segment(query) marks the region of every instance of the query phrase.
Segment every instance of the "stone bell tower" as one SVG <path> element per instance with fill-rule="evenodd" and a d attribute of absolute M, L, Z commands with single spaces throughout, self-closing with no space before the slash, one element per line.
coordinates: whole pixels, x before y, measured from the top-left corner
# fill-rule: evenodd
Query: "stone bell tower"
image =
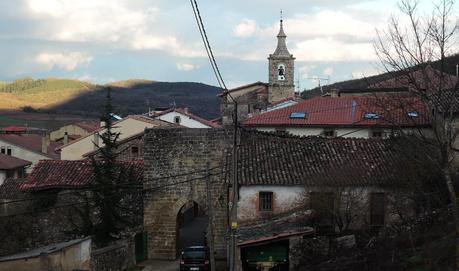
<path fill-rule="evenodd" d="M 281 100 L 294 97 L 294 62 L 295 58 L 293 56 L 288 50 L 286 44 L 286 35 L 283 29 L 283 20 L 281 14 L 280 27 L 277 37 L 278 41 L 277 47 L 274 53 L 269 55 L 268 59 L 269 61 L 269 72 L 268 103 L 274 103 Z"/>

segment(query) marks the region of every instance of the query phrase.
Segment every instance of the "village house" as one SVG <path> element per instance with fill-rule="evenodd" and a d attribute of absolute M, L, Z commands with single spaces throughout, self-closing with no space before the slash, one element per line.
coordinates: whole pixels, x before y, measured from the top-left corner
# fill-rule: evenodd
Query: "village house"
<path fill-rule="evenodd" d="M 96 150 L 101 147 L 103 147 L 103 143 L 99 136 L 105 132 L 105 127 L 102 127 L 85 136 L 79 138 L 56 149 L 60 151 L 62 161 L 63 160 L 75 160 L 84 159 L 84 155 Z M 157 127 L 159 128 L 170 127 L 176 125 L 161 120 L 157 120 L 141 115 L 130 115 L 122 119 L 113 123 L 113 133 L 119 133 L 118 140 L 122 140 L 138 134 L 144 131 L 144 129 Z"/>
<path fill-rule="evenodd" d="M 32 164 L 31 162 L 8 155 L 0 153 L 0 185 L 2 185 L 7 178 L 13 178 L 15 179 L 20 178 L 24 178 L 25 176 L 27 166 L 28 167 Z"/>
<path fill-rule="evenodd" d="M 347 137 L 372 138 L 377 137 L 386 138 L 392 135 L 397 135 L 400 131 L 407 134 L 420 133 L 425 136 L 430 134 L 430 123 L 427 108 L 420 99 L 406 95 L 388 94 L 359 90 L 361 91 L 343 91 L 343 95 L 336 94 L 316 97 L 298 102 L 290 106 L 253 116 L 242 122 L 242 125 L 261 131 L 270 132 L 285 132 L 293 135 L 304 136 Z M 388 92 L 391 90 L 387 89 L 380 92 Z"/>
<path fill-rule="evenodd" d="M 305 236 L 344 232 L 349 230 L 376 229 L 399 220 L 398 213 L 408 217 L 415 214 L 415 204 L 404 196 L 413 192 L 414 184 L 422 179 L 435 178 L 435 170 L 427 165 L 416 165 L 407 158 L 406 152 L 425 153 L 424 149 L 399 141 L 402 139 L 384 139 L 300 137 L 274 135 L 254 131 L 242 133 L 238 153 L 237 179 L 239 184 L 239 195 L 237 219 L 240 226 L 239 250 L 241 263 L 244 268 L 262 266 L 270 264 L 292 268 L 296 261 L 292 256 L 297 241 Z M 231 162 L 227 167 L 227 172 L 231 172 Z M 232 174 L 228 174 L 228 182 L 232 181 Z M 231 161 L 231 153 L 226 160 Z M 313 213 L 303 213 L 311 209 Z"/>
<path fill-rule="evenodd" d="M 164 121 L 185 127 L 190 128 L 220 128 L 221 126 L 214 122 L 204 119 L 189 112 L 188 108 L 177 108 L 172 108 L 166 109 L 164 110 L 152 111 L 148 113 L 148 116 L 152 118 Z"/>
<path fill-rule="evenodd" d="M 42 135 L 40 134 L 31 134 L 27 133 L 13 134 L 7 133 L 9 134 L 0 134 L 0 153 L 18 158 L 27 161 L 29 161 L 33 164 L 25 170 L 28 174 L 32 169 L 40 160 L 49 159 L 54 159 L 52 160 L 60 159 L 60 154 L 55 152 L 55 149 L 62 145 L 58 143 L 50 140 L 49 134 Z"/>
<path fill-rule="evenodd" d="M 50 139 L 57 142 L 61 142 L 65 144 L 80 137 L 88 135 L 99 128 L 100 128 L 100 121 L 92 120 L 85 121 L 81 121 L 73 123 L 63 126 L 56 130 L 50 132 Z"/>

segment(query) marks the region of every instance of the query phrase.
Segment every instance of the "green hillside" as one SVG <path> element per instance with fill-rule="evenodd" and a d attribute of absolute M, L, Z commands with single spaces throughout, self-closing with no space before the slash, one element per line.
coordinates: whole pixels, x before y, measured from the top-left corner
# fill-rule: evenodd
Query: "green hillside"
<path fill-rule="evenodd" d="M 170 106 L 174 104 L 180 107 L 189 107 L 192 113 L 208 118 L 214 118 L 218 116 L 218 100 L 216 95 L 220 92 L 219 88 L 199 83 L 185 82 L 170 83 L 139 79 L 132 79 L 110 83 L 105 86 L 71 79 L 61 79 L 57 78 L 35 79 L 27 77 L 10 82 L 0 82 L 0 109 L 36 111 L 63 114 L 77 114 L 87 116 L 98 116 L 105 100 L 105 87 L 111 87 L 113 102 L 117 113 L 121 115 L 145 113 L 150 108 Z"/>

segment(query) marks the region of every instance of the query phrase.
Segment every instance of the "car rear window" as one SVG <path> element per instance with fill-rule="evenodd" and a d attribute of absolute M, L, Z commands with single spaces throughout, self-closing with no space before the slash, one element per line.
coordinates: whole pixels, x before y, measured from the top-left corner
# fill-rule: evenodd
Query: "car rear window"
<path fill-rule="evenodd" d="M 183 255 L 182 256 L 183 259 L 205 259 L 206 254 L 205 251 L 197 250 L 193 250 L 191 251 L 184 251 Z"/>

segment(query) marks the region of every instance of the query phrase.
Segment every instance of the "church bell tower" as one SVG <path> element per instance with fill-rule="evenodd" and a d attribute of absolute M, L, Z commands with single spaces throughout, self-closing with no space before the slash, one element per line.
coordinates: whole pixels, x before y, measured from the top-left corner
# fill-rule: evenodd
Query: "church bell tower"
<path fill-rule="evenodd" d="M 288 50 L 286 44 L 286 35 L 283 29 L 283 23 L 282 14 L 281 12 L 280 29 L 277 38 L 278 40 L 277 47 L 274 53 L 269 55 L 268 59 L 269 61 L 269 70 L 268 103 L 274 103 L 286 99 L 294 97 L 294 62 L 295 58 L 293 56 Z"/>

